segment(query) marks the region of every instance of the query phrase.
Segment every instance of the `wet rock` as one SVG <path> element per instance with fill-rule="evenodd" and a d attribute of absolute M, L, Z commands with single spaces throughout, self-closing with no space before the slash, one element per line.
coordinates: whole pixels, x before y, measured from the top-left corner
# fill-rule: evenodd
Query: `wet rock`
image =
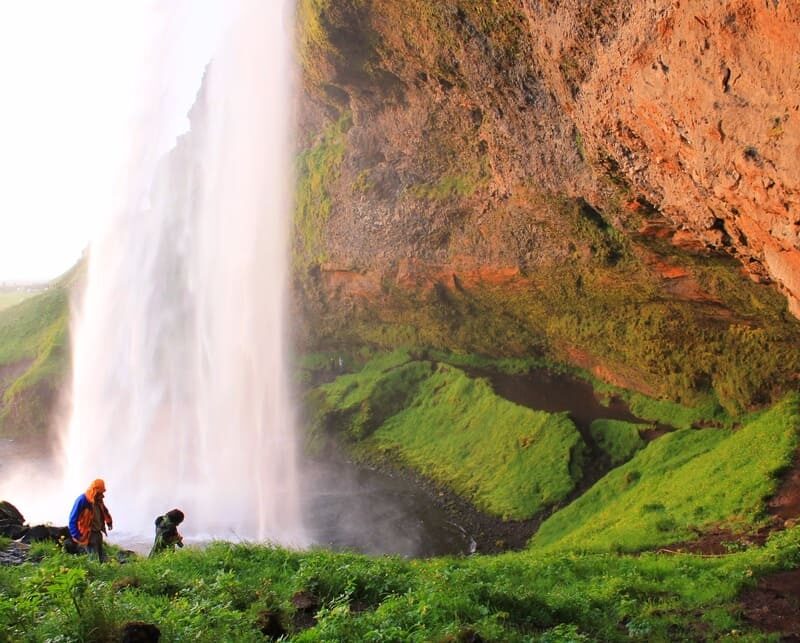
<path fill-rule="evenodd" d="M 58 527 L 50 525 L 38 525 L 29 528 L 20 540 L 25 543 L 42 542 L 59 542 L 70 537 L 69 530 L 67 527 Z"/>
<path fill-rule="evenodd" d="M 17 542 L 13 542 L 4 550 L 0 551 L 0 565 L 15 565 L 24 563 L 28 559 L 29 545 Z"/>
<path fill-rule="evenodd" d="M 16 540 L 24 536 L 28 530 L 24 517 L 14 505 L 6 501 L 0 501 L 0 535 Z"/>

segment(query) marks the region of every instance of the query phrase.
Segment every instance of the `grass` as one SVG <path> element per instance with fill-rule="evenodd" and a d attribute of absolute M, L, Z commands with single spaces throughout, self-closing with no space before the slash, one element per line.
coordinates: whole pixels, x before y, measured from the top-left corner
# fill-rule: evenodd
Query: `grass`
<path fill-rule="evenodd" d="M 338 377 L 335 382 L 318 388 L 311 394 L 315 415 L 313 436 L 330 430 L 358 444 L 356 451 L 363 458 L 390 458 L 459 493 L 487 512 L 509 519 L 529 518 L 545 508 L 561 501 L 572 491 L 581 475 L 581 462 L 584 445 L 576 428 L 565 414 L 550 414 L 521 407 L 496 396 L 487 381 L 469 377 L 459 369 L 440 363 L 414 360 L 408 352 L 400 351 L 373 359 L 360 372 Z"/>
<path fill-rule="evenodd" d="M 415 561 L 320 551 L 293 552 L 273 547 L 214 543 L 202 551 L 188 549 L 151 559 L 136 558 L 124 564 L 112 562 L 101 565 L 82 556 L 69 557 L 50 547 L 40 563 L 0 568 L 0 641 L 118 641 L 123 624 L 135 620 L 157 624 L 163 641 L 262 641 L 265 616 L 270 614 L 284 629 L 287 641 L 453 641 L 474 639 L 516 641 L 651 640 L 765 640 L 741 616 L 736 595 L 766 573 L 800 564 L 800 529 L 794 528 L 771 539 L 767 546 L 716 558 L 646 554 L 637 557 L 604 553 L 557 552 L 551 553 L 522 552 L 493 557 L 445 558 Z M 292 597 L 301 591 L 312 600 L 310 629 L 299 628 Z"/>
<path fill-rule="evenodd" d="M 691 538 L 697 529 L 720 523 L 736 531 L 752 529 L 762 520 L 765 500 L 775 491 L 780 473 L 791 465 L 797 445 L 800 422 L 800 396 L 793 393 L 775 407 L 752 418 L 735 432 L 717 429 L 692 430 L 686 429 L 665 435 L 651 443 L 628 462 L 613 470 L 580 498 L 545 521 L 532 541 L 533 546 L 563 549 L 616 550 L 637 551 Z"/>
<path fill-rule="evenodd" d="M 388 419 L 364 446 L 388 454 L 428 477 L 453 489 L 487 512 L 509 519 L 529 518 L 546 507 L 560 502 L 572 491 L 581 474 L 580 462 L 584 445 L 576 428 L 566 414 L 551 414 L 531 410 L 496 397 L 485 380 L 469 378 L 459 370 L 440 364 L 428 379 L 422 382 L 418 393 L 410 405 Z"/>
<path fill-rule="evenodd" d="M 612 466 L 616 466 L 630 459 L 634 454 L 646 445 L 640 434 L 640 430 L 650 426 L 615 420 L 603 419 L 592 421 L 590 428 L 591 434 L 602 450 L 610 456 Z"/>
<path fill-rule="evenodd" d="M 300 153 L 296 161 L 296 169 L 297 183 L 295 195 L 295 214 L 294 218 L 295 242 L 293 246 L 295 266 L 306 268 L 323 260 L 325 256 L 324 231 L 332 206 L 329 190 L 331 185 L 339 176 L 339 168 L 345 152 L 345 137 L 352 124 L 351 115 L 345 112 L 323 132 L 319 141 L 312 147 Z"/>

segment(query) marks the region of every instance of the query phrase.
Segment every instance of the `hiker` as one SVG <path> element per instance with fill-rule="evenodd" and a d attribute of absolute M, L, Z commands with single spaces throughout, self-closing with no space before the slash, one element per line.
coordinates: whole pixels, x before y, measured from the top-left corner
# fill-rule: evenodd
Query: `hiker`
<path fill-rule="evenodd" d="M 179 547 L 183 547 L 183 539 L 177 530 L 177 526 L 184 520 L 184 515 L 182 511 L 178 509 L 173 509 L 165 514 L 156 518 L 155 522 L 156 532 L 154 544 L 150 553 L 150 558 L 161 551 L 174 550 L 175 546 Z"/>
<path fill-rule="evenodd" d="M 103 535 L 106 531 L 106 525 L 109 531 L 113 528 L 111 516 L 103 501 L 106 488 L 103 479 L 97 479 L 92 482 L 87 491 L 76 499 L 69 517 L 69 530 L 72 541 L 82 548 L 84 552 L 97 555 L 100 562 L 104 562 L 105 558 L 103 547 Z"/>

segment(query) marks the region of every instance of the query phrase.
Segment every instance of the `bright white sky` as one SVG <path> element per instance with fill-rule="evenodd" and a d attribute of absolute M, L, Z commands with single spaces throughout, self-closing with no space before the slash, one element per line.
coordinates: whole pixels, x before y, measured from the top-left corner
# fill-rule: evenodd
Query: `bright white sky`
<path fill-rule="evenodd" d="M 228 0 L 0 0 L 0 281 L 49 280 L 68 270 L 77 260 L 114 201 L 114 186 L 129 161 L 135 138 L 148 137 L 164 152 L 188 125 L 185 116 L 195 96 L 204 69 L 223 30 Z"/>

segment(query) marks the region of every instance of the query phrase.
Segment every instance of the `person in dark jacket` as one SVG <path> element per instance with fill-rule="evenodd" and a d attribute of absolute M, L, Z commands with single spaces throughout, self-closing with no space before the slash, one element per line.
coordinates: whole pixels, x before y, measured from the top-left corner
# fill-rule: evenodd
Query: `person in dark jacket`
<path fill-rule="evenodd" d="M 183 547 L 183 539 L 177 530 L 178 525 L 182 523 L 184 519 L 184 515 L 182 511 L 178 509 L 173 509 L 165 514 L 156 518 L 155 522 L 156 532 L 154 544 L 150 553 L 150 558 L 160 552 L 168 550 L 174 550 L 175 547 Z"/>
<path fill-rule="evenodd" d="M 76 499 L 69 517 L 69 530 L 72 540 L 87 553 L 97 555 L 101 563 L 105 560 L 103 548 L 103 534 L 107 533 L 106 526 L 110 531 L 113 527 L 112 518 L 104 503 L 105 485 L 103 479 L 95 479 L 87 490 Z"/>

